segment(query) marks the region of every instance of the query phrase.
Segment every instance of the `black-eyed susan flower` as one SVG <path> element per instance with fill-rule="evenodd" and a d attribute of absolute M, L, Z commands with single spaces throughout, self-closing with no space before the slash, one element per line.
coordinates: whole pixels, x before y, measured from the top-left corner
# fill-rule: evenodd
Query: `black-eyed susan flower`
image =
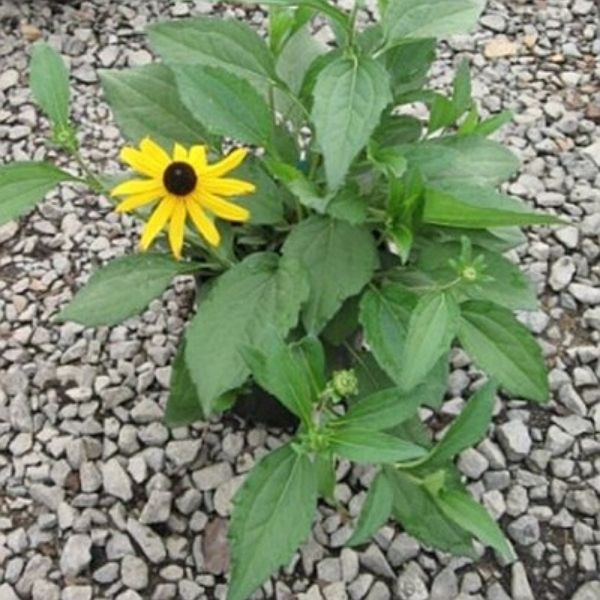
<path fill-rule="evenodd" d="M 185 224 L 188 216 L 204 239 L 212 246 L 220 244 L 220 235 L 213 221 L 213 216 L 236 222 L 248 221 L 250 214 L 248 210 L 222 198 L 249 194 L 255 191 L 255 186 L 247 181 L 223 177 L 242 163 L 247 154 L 247 149 L 236 149 L 221 161 L 208 165 L 205 146 L 200 145 L 192 146 L 189 151 L 175 143 L 172 158 L 164 149 L 149 138 L 144 138 L 139 145 L 139 149 L 130 146 L 122 149 L 120 156 L 123 161 L 146 178 L 129 180 L 118 185 L 110 192 L 114 196 L 128 196 L 115 208 L 119 212 L 127 212 L 154 202 L 156 206 L 144 228 L 140 244 L 142 250 L 146 250 L 167 224 L 169 244 L 175 257 L 179 259 L 183 248 Z"/>

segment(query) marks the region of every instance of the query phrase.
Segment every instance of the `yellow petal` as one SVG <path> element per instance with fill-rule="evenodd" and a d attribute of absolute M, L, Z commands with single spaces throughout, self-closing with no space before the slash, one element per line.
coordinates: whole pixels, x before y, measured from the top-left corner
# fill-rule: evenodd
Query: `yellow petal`
<path fill-rule="evenodd" d="M 186 198 L 186 208 L 194 224 L 200 233 L 211 246 L 218 246 L 220 242 L 220 235 L 212 220 L 210 220 L 196 201 L 191 198 Z"/>
<path fill-rule="evenodd" d="M 111 196 L 119 196 L 142 193 L 143 192 L 153 192 L 160 193 L 163 188 L 162 182 L 156 179 L 151 179 L 143 180 L 137 179 L 135 180 L 131 180 L 118 184 L 111 192 Z"/>
<path fill-rule="evenodd" d="M 181 252 L 183 247 L 185 222 L 186 216 L 186 204 L 181 199 L 177 201 L 171 217 L 169 228 L 169 242 L 173 253 L 176 259 L 181 259 Z"/>
<path fill-rule="evenodd" d="M 246 221 L 249 219 L 250 215 L 249 211 L 242 207 L 227 201 L 226 201 L 203 190 L 199 190 L 197 196 L 201 205 L 209 210 L 219 217 L 232 221 Z"/>
<path fill-rule="evenodd" d="M 115 211 L 120 213 L 132 211 L 157 199 L 161 194 L 161 192 L 148 191 L 130 195 L 127 199 L 121 202 L 115 207 Z"/>
<path fill-rule="evenodd" d="M 174 146 L 173 155 L 173 160 L 180 162 L 180 161 L 187 162 L 188 160 L 188 153 L 186 149 L 177 142 Z"/>
<path fill-rule="evenodd" d="M 205 174 L 212 177 L 219 177 L 226 174 L 240 165 L 248 154 L 248 150 L 244 148 L 238 148 L 232 152 L 226 157 L 220 161 L 207 167 Z"/>
<path fill-rule="evenodd" d="M 252 183 L 237 179 L 227 178 L 219 178 L 205 177 L 200 179 L 202 188 L 211 193 L 223 196 L 230 196 L 245 195 L 254 192 L 256 188 Z"/>
<path fill-rule="evenodd" d="M 158 178 L 162 177 L 163 167 L 154 158 L 132 147 L 124 147 L 120 153 L 121 160 L 126 163 L 135 170 L 150 177 Z"/>
<path fill-rule="evenodd" d="M 206 147 L 202 145 L 194 145 L 190 150 L 188 158 L 189 161 L 197 172 L 201 172 L 205 171 L 207 167 L 206 152 Z"/>
<path fill-rule="evenodd" d="M 145 137 L 140 143 L 140 150 L 154 160 L 158 164 L 160 164 L 163 169 L 167 167 L 171 160 L 167 152 L 149 137 Z"/>
<path fill-rule="evenodd" d="M 169 219 L 177 201 L 173 196 L 167 196 L 162 200 L 149 219 L 144 229 L 140 244 L 142 250 L 147 250 L 150 245 L 163 228 Z"/>

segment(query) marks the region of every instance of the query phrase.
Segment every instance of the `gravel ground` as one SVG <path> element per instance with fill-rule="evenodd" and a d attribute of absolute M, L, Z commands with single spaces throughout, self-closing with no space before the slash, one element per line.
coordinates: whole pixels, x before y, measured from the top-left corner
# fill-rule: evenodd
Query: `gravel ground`
<path fill-rule="evenodd" d="M 137 226 L 131 218 L 111 213 L 109 201 L 65 187 L 48 198 L 33 215 L 0 228 L 0 600 L 46 600 L 223 598 L 226 590 L 227 553 L 224 540 L 231 498 L 247 471 L 266 450 L 281 444 L 281 434 L 231 419 L 170 431 L 160 422 L 168 388 L 170 362 L 192 303 L 192 282 L 183 278 L 141 316 L 117 327 L 92 330 L 53 323 L 52 317 L 99 263 L 134 250 Z M 515 400 L 505 402 L 486 441 L 461 456 L 459 464 L 473 491 L 501 522 L 518 551 L 519 562 L 502 566 L 489 551 L 475 562 L 430 551 L 392 525 L 385 526 L 370 545 L 357 551 L 343 548 L 351 527 L 335 510 L 323 505 L 312 537 L 289 567 L 263 588 L 262 597 L 283 599 L 367 600 L 598 600 L 600 596 L 600 139 L 600 74 L 597 11 L 591 0 L 491 1 L 476 34 L 454 38 L 442 47 L 433 74 L 440 86 L 449 85 L 452 67 L 463 55 L 472 60 L 475 96 L 486 111 L 513 110 L 517 119 L 500 134 L 524 161 L 522 172 L 507 188 L 531 204 L 567 217 L 573 223 L 557 229 L 532 228 L 526 243 L 511 254 L 536 282 L 543 308 L 522 318 L 539 337 L 551 369 L 552 402 L 543 408 Z M 43 143 L 47 125 L 32 104 L 25 77 L 31 39 L 41 35 L 71 61 L 75 121 L 82 124 L 84 153 L 104 170 L 116 170 L 120 136 L 100 95 L 94 68 L 145 64 L 153 58 L 144 47 L 143 27 L 156 18 L 211 12 L 210 3 L 128 0 L 68 2 L 0 0 L 0 156 L 4 161 L 48 157 L 54 153 Z M 338 496 L 351 515 L 357 515 L 372 471 L 341 465 L 338 474 Z M 456 414 L 474 375 L 463 354 L 455 354 L 444 415 Z M 246 15 L 255 25 L 264 20 L 259 11 Z"/>

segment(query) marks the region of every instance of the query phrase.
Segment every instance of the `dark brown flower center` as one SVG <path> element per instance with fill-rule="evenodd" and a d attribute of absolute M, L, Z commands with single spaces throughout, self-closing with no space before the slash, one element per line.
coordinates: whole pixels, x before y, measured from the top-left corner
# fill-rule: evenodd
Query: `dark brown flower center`
<path fill-rule="evenodd" d="M 172 194 L 182 196 L 186 195 L 194 190 L 197 182 L 197 176 L 192 166 L 184 162 L 172 162 L 163 173 L 163 182 L 166 189 Z"/>

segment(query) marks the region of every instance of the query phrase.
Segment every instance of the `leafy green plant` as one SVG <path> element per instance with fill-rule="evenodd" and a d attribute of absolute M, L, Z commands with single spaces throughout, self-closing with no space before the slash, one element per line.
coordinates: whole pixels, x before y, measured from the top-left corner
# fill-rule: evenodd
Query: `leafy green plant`
<path fill-rule="evenodd" d="M 155 238 L 155 252 L 120 258 L 99 269 L 57 318 L 88 326 L 111 325 L 138 313 L 178 275 L 192 273 L 203 286 L 174 363 L 165 419 L 171 425 L 185 424 L 229 408 L 239 392 L 261 387 L 297 418 L 298 426 L 291 440 L 262 459 L 247 477 L 236 497 L 230 532 L 232 564 L 229 599 L 243 600 L 291 556 L 308 535 L 319 498 L 335 505 L 335 466 L 340 459 L 377 465 L 378 470 L 348 544 L 361 545 L 390 517 L 425 544 L 453 553 L 473 555 L 475 539 L 509 559 L 513 552 L 496 523 L 468 493 L 454 464 L 455 457 L 487 434 L 498 387 L 524 399 L 545 402 L 549 393 L 541 349 L 511 311 L 535 308 L 535 295 L 527 279 L 501 253 L 522 242 L 519 226 L 560 222 L 553 216 L 534 212 L 495 188 L 515 173 L 519 163 L 510 151 L 487 137 L 511 117 L 504 113 L 482 119 L 472 98 L 468 64 L 459 64 L 450 96 L 426 88 L 426 75 L 434 58 L 435 39 L 472 28 L 485 3 L 481 0 L 381 0 L 382 21 L 360 32 L 355 24 L 360 2 L 348 13 L 322 0 L 270 0 L 267 40 L 241 21 L 202 17 L 153 24 L 147 36 L 161 63 L 100 74 L 105 96 L 129 145 L 121 158 L 145 178 L 122 182 L 114 188 L 80 157 L 76 128 L 69 118 L 68 74 L 59 56 L 43 43 L 33 47 L 30 86 L 52 126 L 51 141 L 79 163 L 79 175 L 43 162 L 16 163 L 0 167 L 0 222 L 13 219 L 32 209 L 55 184 L 83 185 L 121 199 L 117 210 L 131 210 L 148 222 L 141 241 L 145 250 Z M 450 351 L 459 345 L 492 380 L 478 383 L 464 410 L 435 441 L 420 418 L 422 405 L 438 411 L 445 393 Z M 326 47 L 310 35 L 315 16 L 326 18 L 335 36 L 335 44 Z M 428 118 L 416 118 L 409 107 L 417 101 L 428 107 Z M 254 146 L 257 152 L 238 149 L 219 160 L 231 143 Z M 161 148 L 175 144 L 172 157 Z"/>

